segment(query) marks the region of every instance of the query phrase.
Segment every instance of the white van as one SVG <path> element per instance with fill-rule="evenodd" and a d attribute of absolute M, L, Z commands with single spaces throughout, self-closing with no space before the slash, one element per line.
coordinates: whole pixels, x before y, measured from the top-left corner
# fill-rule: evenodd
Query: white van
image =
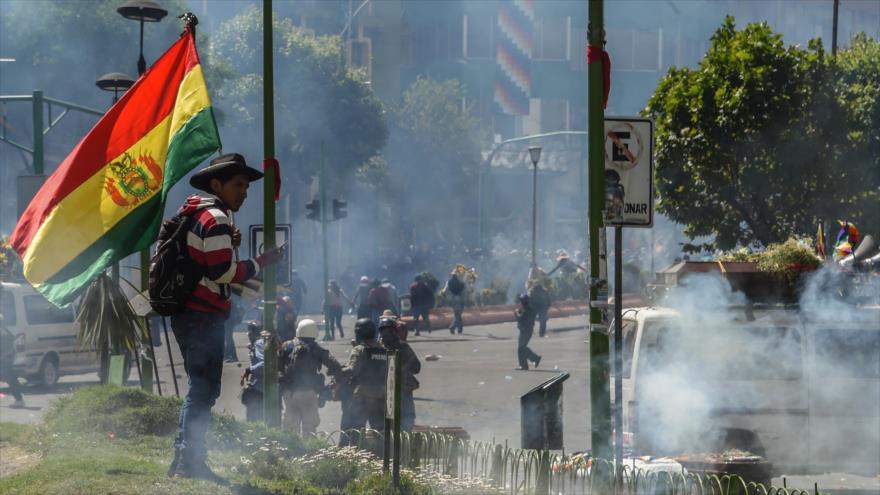
<path fill-rule="evenodd" d="M 61 375 L 94 372 L 99 369 L 99 360 L 95 351 L 88 348 L 80 348 L 77 342 L 78 326 L 72 305 L 65 308 L 58 308 L 49 302 L 29 285 L 4 282 L 0 282 L 0 312 L 2 312 L 4 324 L 15 337 L 16 354 L 13 368 L 19 376 L 26 378 L 28 382 L 40 384 L 47 387 L 53 386 Z"/>
<path fill-rule="evenodd" d="M 774 474 L 808 474 L 828 472 L 880 473 L 880 312 L 877 308 L 854 310 L 864 312 L 856 323 L 840 324 L 842 320 L 855 321 L 838 314 L 829 315 L 827 321 L 805 322 L 792 310 L 761 311 L 725 324 L 693 325 L 672 309 L 652 307 L 628 309 L 623 313 L 623 407 L 625 439 L 630 433 L 635 451 L 645 454 L 666 455 L 713 452 L 736 448 L 762 456 L 772 463 Z"/>

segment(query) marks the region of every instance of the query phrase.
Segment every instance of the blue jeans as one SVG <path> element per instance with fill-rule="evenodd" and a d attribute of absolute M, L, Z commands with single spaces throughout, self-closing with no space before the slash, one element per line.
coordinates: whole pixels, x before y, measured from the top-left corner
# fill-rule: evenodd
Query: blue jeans
<path fill-rule="evenodd" d="M 220 394 L 224 352 L 226 315 L 221 314 L 192 312 L 172 316 L 171 324 L 184 361 L 184 367 L 188 376 L 189 390 L 184 400 L 179 419 L 179 427 L 174 446 L 180 451 L 182 465 L 203 463 L 207 455 L 205 443 L 206 432 L 211 419 L 211 409 Z"/>

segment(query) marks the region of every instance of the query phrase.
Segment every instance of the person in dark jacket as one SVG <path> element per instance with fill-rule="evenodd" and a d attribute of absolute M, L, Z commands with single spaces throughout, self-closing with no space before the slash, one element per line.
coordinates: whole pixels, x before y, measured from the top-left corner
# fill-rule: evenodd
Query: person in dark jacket
<path fill-rule="evenodd" d="M 343 371 L 347 377 L 352 388 L 352 414 L 350 428 L 364 429 L 368 423 L 371 428 L 381 430 L 384 426 L 384 417 L 387 364 L 387 350 L 376 341 L 377 332 L 376 327 L 370 319 L 359 319 L 356 323 L 355 331 L 357 346 L 352 350 L 349 362 Z"/>
<path fill-rule="evenodd" d="M 246 421 L 263 421 L 263 385 L 264 351 L 268 332 L 262 333 L 260 323 L 252 320 L 248 324 L 248 330 L 250 366 L 243 371 L 240 380 L 240 384 L 243 388 L 241 396 L 241 400 L 246 409 Z"/>
<path fill-rule="evenodd" d="M 370 283 L 370 288 L 367 299 L 370 310 L 370 317 L 374 324 L 374 326 L 378 326 L 379 318 L 385 310 L 390 308 L 390 295 L 387 289 L 381 285 L 378 279 L 373 279 Z"/>
<path fill-rule="evenodd" d="M 307 293 L 307 287 L 304 281 L 299 275 L 297 270 L 293 270 L 291 274 L 291 284 L 290 288 L 291 292 L 291 299 L 295 307 L 296 314 L 303 314 L 303 310 L 304 298 Z"/>
<path fill-rule="evenodd" d="M 424 281 L 422 276 L 418 275 L 409 289 L 413 316 L 414 320 L 415 335 L 418 336 L 422 327 L 430 333 L 431 329 L 430 322 L 430 311 L 434 305 L 434 294 Z"/>
<path fill-rule="evenodd" d="M 371 318 L 371 312 L 368 298 L 371 287 L 369 278 L 365 275 L 360 278 L 359 284 L 352 299 L 352 308 L 356 309 L 356 315 L 357 319 L 366 318 Z"/>
<path fill-rule="evenodd" d="M 530 303 L 529 295 L 523 294 L 519 296 L 519 303 L 520 307 L 515 312 L 519 334 L 517 351 L 519 366 L 516 370 L 529 370 L 528 361 L 532 361 L 537 369 L 542 358 L 529 348 L 528 344 L 533 335 L 536 314 Z"/>
<path fill-rule="evenodd" d="M 453 311 L 453 321 L 449 328 L 450 332 L 454 334 L 456 329 L 460 335 L 463 330 L 463 322 L 462 315 L 465 304 L 465 295 L 466 285 L 459 277 L 459 276 L 454 270 L 450 276 L 445 287 L 445 291 L 449 297 L 450 305 Z"/>
<path fill-rule="evenodd" d="M 203 196 L 195 195 L 188 197 L 178 213 L 192 218 L 186 240 L 188 256 L 204 275 L 186 301 L 186 311 L 171 317 L 171 325 L 182 355 L 189 382 L 189 388 L 181 409 L 178 431 L 174 443 L 174 456 L 167 475 L 226 482 L 207 467 L 205 437 L 211 416 L 211 409 L 220 395 L 225 339 L 224 324 L 230 312 L 230 284 L 244 282 L 256 276 L 260 270 L 279 261 L 283 253 L 281 249 L 271 249 L 253 260 L 235 261 L 234 248 L 240 244 L 241 236 L 230 220 L 230 212 L 238 211 L 246 198 L 249 183 L 263 177 L 262 173 L 248 166 L 241 155 L 233 153 L 216 157 L 209 166 L 194 174 L 189 180 L 192 186 L 209 194 Z"/>
<path fill-rule="evenodd" d="M 324 377 L 321 373 L 322 367 L 326 368 L 329 375 L 338 376 L 343 368 L 330 353 L 316 342 L 319 332 L 318 326 L 312 319 L 303 319 L 296 328 L 296 341 L 289 341 L 282 344 L 283 382 L 282 392 L 284 407 L 282 424 L 284 428 L 303 435 L 315 432 L 320 423 L 319 411 L 320 405 L 319 397 L 324 393 Z"/>
<path fill-rule="evenodd" d="M 539 324 L 539 337 L 546 337 L 547 326 L 547 322 L 549 318 L 549 310 L 552 302 L 550 294 L 540 282 L 531 279 L 528 284 L 528 294 L 530 298 L 530 302 L 536 314 L 536 318 Z"/>
<path fill-rule="evenodd" d="M 421 371 L 421 364 L 417 356 L 411 347 L 406 341 L 407 328 L 405 323 L 396 318 L 383 316 L 380 322 L 380 333 L 383 346 L 389 351 L 394 351 L 398 353 L 399 364 L 402 368 L 403 376 L 403 381 L 401 403 L 401 431 L 411 431 L 414 425 L 416 414 L 413 394 L 415 389 L 419 388 L 420 384 L 415 375 Z"/>

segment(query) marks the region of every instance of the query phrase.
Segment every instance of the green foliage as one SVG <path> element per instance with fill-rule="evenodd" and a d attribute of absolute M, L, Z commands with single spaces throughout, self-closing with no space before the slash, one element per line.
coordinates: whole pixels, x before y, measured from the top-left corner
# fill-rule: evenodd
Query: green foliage
<path fill-rule="evenodd" d="M 479 290 L 476 295 L 476 304 L 481 306 L 492 305 L 501 305 L 506 304 L 508 300 L 507 296 L 510 288 L 510 280 L 502 277 L 497 277 L 492 280 L 489 287 Z"/>
<path fill-rule="evenodd" d="M 79 344 L 96 350 L 100 358 L 101 376 L 102 382 L 107 381 L 110 351 L 116 354 L 126 351 L 135 351 L 138 341 L 148 340 L 141 318 L 137 317 L 127 298 L 118 285 L 111 280 L 106 273 L 102 273 L 86 289 L 78 307 L 76 317 L 80 325 L 78 336 Z"/>
<path fill-rule="evenodd" d="M 132 437 L 142 435 L 169 435 L 176 431 L 180 407 L 179 399 L 148 394 L 137 388 L 128 388 L 105 385 L 82 387 L 73 394 L 61 397 L 53 403 L 45 417 L 46 428 L 52 431 L 67 432 L 89 432 L 110 433 L 118 437 Z"/>
<path fill-rule="evenodd" d="M 346 493 L 357 494 L 386 495 L 430 495 L 432 492 L 429 487 L 416 483 L 413 479 L 406 475 L 402 474 L 401 476 L 399 489 L 395 488 L 391 476 L 387 474 L 373 474 L 354 481 L 346 487 Z"/>
<path fill-rule="evenodd" d="M 0 442 L 19 443 L 23 443 L 31 434 L 34 428 L 30 425 L 7 422 L 0 422 Z"/>
<path fill-rule="evenodd" d="M 475 187 L 468 177 L 473 176 L 480 163 L 480 149 L 485 136 L 470 108 L 463 108 L 464 91 L 457 80 L 436 81 L 427 77 L 420 77 L 404 91 L 402 102 L 392 108 L 390 120 L 394 131 L 387 152 L 388 161 L 394 182 L 391 188 L 392 192 L 406 189 L 409 193 L 401 196 L 410 197 L 414 189 L 423 195 L 424 203 L 404 206 L 415 219 L 421 214 L 437 215 L 436 206 L 431 200 L 448 201 L 450 197 L 462 195 L 464 188 Z"/>
<path fill-rule="evenodd" d="M 820 260 L 815 254 L 808 241 L 791 238 L 783 243 L 772 244 L 762 253 L 757 257 L 757 268 L 762 271 L 771 273 L 774 277 L 790 283 L 796 281 L 804 271 L 811 271 L 817 269 L 820 264 Z"/>
<path fill-rule="evenodd" d="M 261 451 L 262 447 L 283 452 L 288 456 L 304 454 L 327 446 L 327 442 L 316 438 L 304 438 L 289 431 L 271 427 L 262 422 L 242 422 L 228 415 L 215 413 L 209 431 L 208 443 L 209 447 L 223 450 L 236 449 Z"/>
<path fill-rule="evenodd" d="M 346 69 L 343 64 L 340 38 L 325 36 L 313 37 L 294 25 L 291 19 L 275 17 L 273 24 L 276 48 L 274 70 L 277 153 L 284 171 L 281 175 L 306 182 L 315 175 L 319 164 L 320 142 L 325 142 L 326 163 L 333 173 L 345 177 L 356 173 L 371 178 L 380 164 L 374 160 L 387 141 L 388 133 L 381 104 L 371 91 L 362 72 Z M 218 27 L 207 56 L 208 65 L 212 68 L 207 75 L 209 86 L 216 95 L 214 103 L 224 128 L 232 130 L 225 142 L 227 147 L 234 146 L 248 153 L 259 154 L 262 128 L 262 9 L 252 7 Z"/>
<path fill-rule="evenodd" d="M 717 247 L 727 249 L 740 245 L 780 243 L 790 236 L 814 232 L 820 220 L 848 217 L 870 232 L 880 227 L 876 211 L 880 195 L 880 104 L 880 47 L 876 41 L 860 34 L 835 62 L 815 39 L 808 48 L 785 45 L 766 23 L 750 24 L 738 31 L 730 16 L 712 36 L 710 49 L 696 69 L 672 68 L 660 82 L 644 113 L 655 121 L 656 188 L 659 198 L 659 209 L 675 221 L 686 225 L 685 233 L 692 237 L 715 234 Z"/>

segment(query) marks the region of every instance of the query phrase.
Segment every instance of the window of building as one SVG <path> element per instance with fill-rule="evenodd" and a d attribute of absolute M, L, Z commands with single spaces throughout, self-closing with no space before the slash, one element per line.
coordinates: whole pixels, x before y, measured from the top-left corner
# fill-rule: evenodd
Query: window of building
<path fill-rule="evenodd" d="M 29 295 L 23 297 L 24 308 L 27 322 L 30 324 L 47 324 L 70 323 L 74 322 L 74 316 L 71 308 L 59 308 L 52 304 L 40 295 Z"/>
<path fill-rule="evenodd" d="M 540 106 L 540 132 L 551 132 L 568 130 L 569 120 L 569 101 L 560 99 L 542 99 Z"/>
<path fill-rule="evenodd" d="M 533 34 L 533 56 L 538 59 L 553 60 L 565 60 L 569 59 L 570 17 L 544 17 L 537 20 L 535 24 L 535 31 Z"/>
<path fill-rule="evenodd" d="M 486 15 L 464 15 L 463 20 L 465 37 L 463 50 L 465 58 L 492 58 L 491 45 L 492 35 L 494 27 L 494 18 Z"/>

